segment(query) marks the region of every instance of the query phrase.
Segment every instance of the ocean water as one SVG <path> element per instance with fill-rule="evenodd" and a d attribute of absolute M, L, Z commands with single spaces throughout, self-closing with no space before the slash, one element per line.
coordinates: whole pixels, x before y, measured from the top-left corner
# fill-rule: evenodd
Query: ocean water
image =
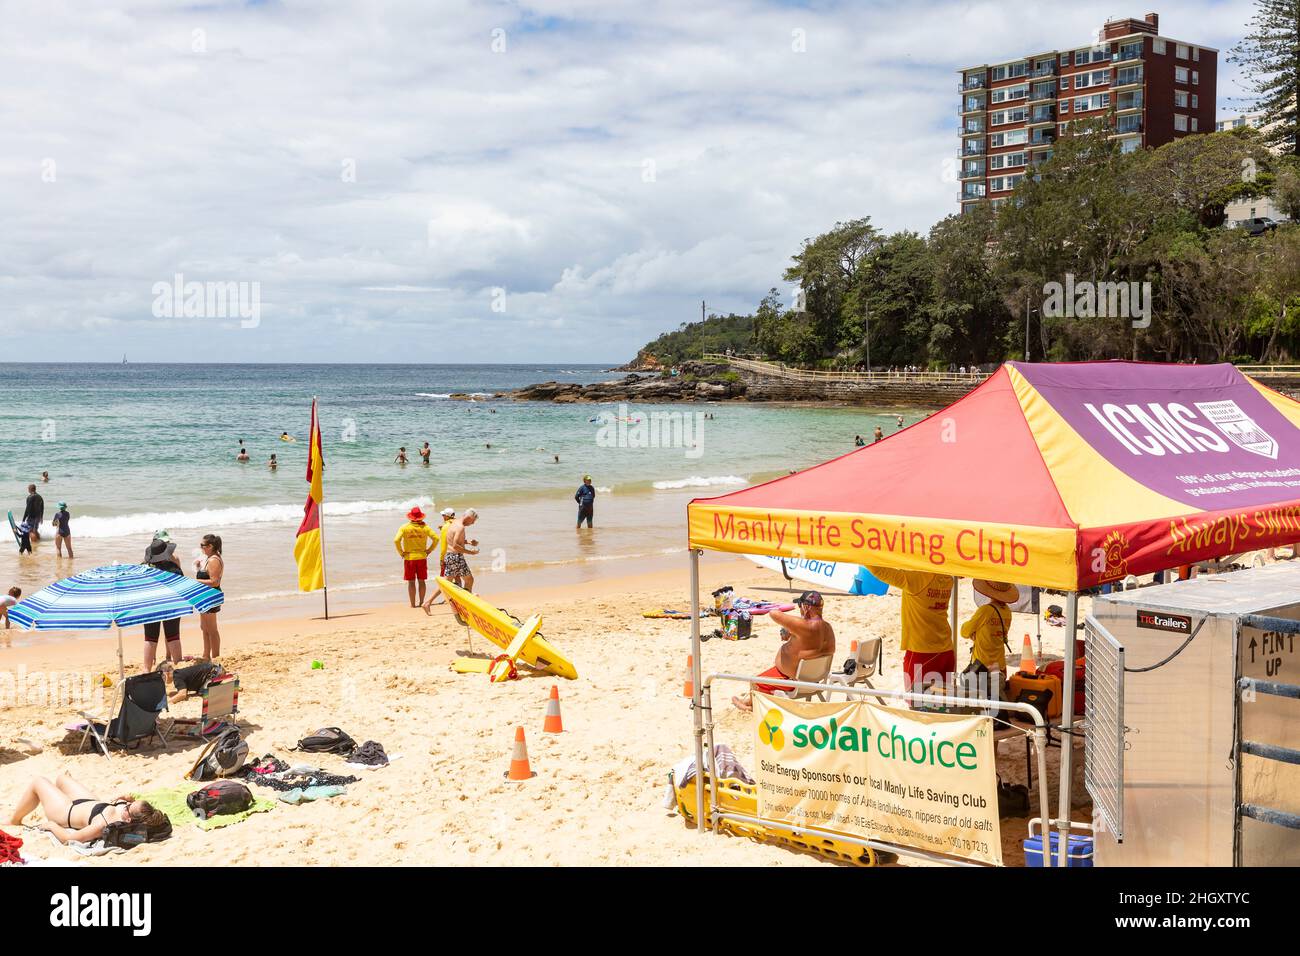
<path fill-rule="evenodd" d="M 0 364 L 0 509 L 22 514 L 26 484 L 37 481 L 49 517 L 58 501 L 68 502 L 77 558 L 58 561 L 49 529 L 30 557 L 0 543 L 0 586 L 31 589 L 94 564 L 138 560 L 156 528 L 168 528 L 183 555 L 196 556 L 198 539 L 209 531 L 224 536 L 231 614 L 314 611 L 320 598 L 296 594 L 292 547 L 307 489 L 304 477 L 312 396 L 319 400 L 325 458 L 326 538 L 331 601 L 375 602 L 403 597 L 399 562 L 391 541 L 408 507 L 479 509 L 480 590 L 497 591 L 542 579 L 581 579 L 667 560 L 685 550 L 685 502 L 786 473 L 851 450 L 855 433 L 895 432 L 897 411 L 711 403 L 680 405 L 564 405 L 492 399 L 494 393 L 546 380 L 588 383 L 622 376 L 595 365 L 308 365 Z M 599 490 L 594 532 L 575 534 L 572 495 L 587 471 Z M 430 466 L 421 465 L 417 449 L 427 440 L 433 450 Z M 398 446 L 405 446 L 411 464 L 395 464 Z M 253 460 L 236 462 L 241 439 Z M 273 453 L 281 465 L 273 472 L 266 465 Z M 902 411 L 909 423 L 922 413 Z"/>

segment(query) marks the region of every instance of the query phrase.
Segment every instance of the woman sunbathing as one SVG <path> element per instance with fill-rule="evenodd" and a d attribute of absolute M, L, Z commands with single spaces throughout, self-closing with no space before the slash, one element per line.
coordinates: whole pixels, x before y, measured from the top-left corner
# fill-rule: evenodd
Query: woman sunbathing
<path fill-rule="evenodd" d="M 66 774 L 61 774 L 53 781 L 38 775 L 27 785 L 19 799 L 17 807 L 7 822 L 14 826 L 22 825 L 23 819 L 40 806 L 47 819 L 38 828 L 51 832 L 63 844 L 73 841 L 88 843 L 100 838 L 110 823 L 125 823 L 150 829 L 161 828 L 166 822 L 166 816 L 145 801 L 135 800 L 129 795 L 119 796 L 108 802 L 99 801 L 83 786 Z"/>

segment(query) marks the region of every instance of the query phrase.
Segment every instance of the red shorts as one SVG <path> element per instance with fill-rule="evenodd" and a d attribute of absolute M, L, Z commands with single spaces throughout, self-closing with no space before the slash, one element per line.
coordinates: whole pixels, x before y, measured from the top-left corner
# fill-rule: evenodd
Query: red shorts
<path fill-rule="evenodd" d="M 787 691 L 791 688 L 780 687 L 771 685 L 755 684 L 754 689 L 762 693 L 771 694 L 779 690 L 783 690 Z M 785 675 L 778 667 L 774 666 L 759 675 L 761 677 L 769 677 L 787 679 L 792 679 Z"/>
<path fill-rule="evenodd" d="M 925 652 L 905 651 L 903 667 L 905 675 L 905 685 L 909 689 L 919 684 L 936 681 L 946 684 L 955 672 L 956 664 L 955 652 L 951 649 L 941 652 Z"/>
<path fill-rule="evenodd" d="M 427 579 L 427 558 L 420 559 L 408 559 L 404 561 L 404 581 L 420 580 L 422 581 Z"/>

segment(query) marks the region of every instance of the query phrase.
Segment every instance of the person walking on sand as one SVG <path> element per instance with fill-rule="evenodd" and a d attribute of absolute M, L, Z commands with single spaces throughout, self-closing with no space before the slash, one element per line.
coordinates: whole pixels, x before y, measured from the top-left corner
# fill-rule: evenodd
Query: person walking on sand
<path fill-rule="evenodd" d="M 441 510 L 440 514 L 441 522 L 438 533 L 439 577 L 447 577 L 446 572 L 447 539 L 449 530 L 456 516 L 454 509 L 448 507 Z M 434 587 L 429 597 L 422 605 L 427 615 L 431 613 L 431 609 L 434 604 L 443 602 L 443 595 L 440 588 Z"/>
<path fill-rule="evenodd" d="M 205 534 L 199 545 L 203 556 L 195 562 L 196 573 L 195 578 L 215 590 L 223 591 L 224 559 L 222 555 L 222 538 L 213 534 Z M 217 615 L 224 604 L 218 604 L 207 612 L 200 614 L 200 627 L 203 639 L 204 647 L 202 660 L 213 661 L 220 655 L 220 638 Z"/>
<path fill-rule="evenodd" d="M 469 508 L 462 517 L 452 522 L 447 534 L 447 553 L 445 563 L 445 576 L 467 591 L 472 591 L 474 579 L 465 557 L 479 554 L 477 539 L 467 539 L 467 529 L 476 523 L 478 515 L 475 509 Z"/>
<path fill-rule="evenodd" d="M 403 578 L 407 584 L 408 596 L 412 608 L 423 606 L 425 598 L 427 575 L 427 556 L 431 546 L 437 539 L 425 521 L 425 514 L 419 506 L 415 506 L 407 514 L 408 521 L 400 527 L 393 540 L 396 550 L 404 561 Z"/>
<path fill-rule="evenodd" d="M 28 525 L 31 541 L 40 541 L 39 526 L 43 519 L 44 511 L 44 501 L 41 495 L 37 493 L 35 484 L 28 484 L 28 496 L 25 503 L 25 508 L 22 520 Z"/>
<path fill-rule="evenodd" d="M 596 490 L 592 483 L 592 479 L 589 474 L 583 476 L 582 483 L 575 493 L 574 498 L 578 505 L 577 522 L 576 528 L 581 528 L 582 522 L 586 520 L 588 528 L 592 527 L 594 512 L 594 501 L 596 494 Z"/>
<path fill-rule="evenodd" d="M 795 602 L 799 607 L 799 615 L 777 611 L 771 612 L 770 618 L 780 626 L 783 643 L 777 652 L 775 665 L 758 676 L 792 680 L 798 672 L 799 663 L 804 660 L 833 656 L 835 649 L 835 636 L 832 626 L 823 619 L 823 598 L 818 591 L 804 591 Z M 748 693 L 732 698 L 733 707 L 750 713 L 753 707 L 752 694 Z M 768 694 L 783 688 L 774 685 L 754 684 L 754 690 Z"/>
<path fill-rule="evenodd" d="M 180 617 L 175 617 L 167 620 L 144 623 L 144 669 L 147 673 L 153 670 L 157 659 L 158 642 L 161 635 L 165 641 L 165 659 L 175 662 L 180 662 L 182 654 L 180 639 Z M 166 530 L 158 530 L 146 550 L 143 564 L 177 575 L 184 575 L 183 571 L 175 557 L 176 546 Z"/>
<path fill-rule="evenodd" d="M 62 557 L 65 546 L 67 550 L 67 557 L 70 559 L 74 557 L 72 541 L 70 530 L 70 515 L 65 502 L 59 502 L 57 511 L 51 520 L 55 531 L 56 548 L 58 556 Z"/>

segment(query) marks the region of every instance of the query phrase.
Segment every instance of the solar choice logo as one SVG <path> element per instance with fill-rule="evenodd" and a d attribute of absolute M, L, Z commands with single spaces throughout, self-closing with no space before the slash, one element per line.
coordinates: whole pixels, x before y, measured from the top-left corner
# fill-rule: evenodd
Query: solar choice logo
<path fill-rule="evenodd" d="M 783 718 L 782 713 L 773 707 L 764 717 L 759 728 L 760 741 L 776 751 L 782 751 L 786 739 L 784 733 L 780 728 Z"/>
<path fill-rule="evenodd" d="M 1275 460 L 1278 456 L 1278 446 L 1276 441 L 1266 432 L 1232 400 L 1223 400 L 1214 402 L 1194 403 L 1199 411 L 1207 418 L 1228 438 L 1239 447 L 1255 454 Z"/>

